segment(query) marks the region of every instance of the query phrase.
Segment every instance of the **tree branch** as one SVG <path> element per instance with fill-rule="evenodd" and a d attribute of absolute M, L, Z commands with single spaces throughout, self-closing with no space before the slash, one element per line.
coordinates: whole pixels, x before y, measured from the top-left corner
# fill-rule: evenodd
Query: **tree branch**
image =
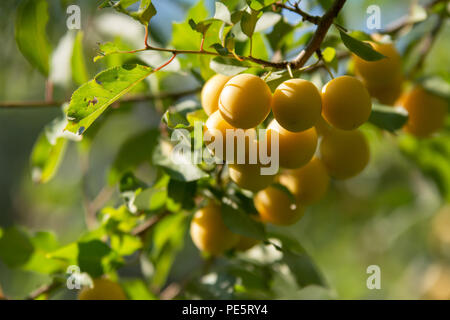
<path fill-rule="evenodd" d="M 319 49 L 321 44 L 334 20 L 337 16 L 347 0 L 336 0 L 331 7 L 324 15 L 320 20 L 320 22 L 313 36 L 310 41 L 306 47 L 293 61 L 289 62 L 291 68 L 296 69 L 302 67 L 313 54 Z"/>
<path fill-rule="evenodd" d="M 422 68 L 425 62 L 427 56 L 436 40 L 437 37 L 444 24 L 445 18 L 445 16 L 441 14 L 438 20 L 433 28 L 425 39 L 423 40 L 422 45 L 420 49 L 420 55 L 418 60 L 416 64 L 413 69 L 412 69 L 410 74 L 414 74 L 420 71 Z"/>
<path fill-rule="evenodd" d="M 320 23 L 321 18 L 318 16 L 314 16 L 306 12 L 299 8 L 298 2 L 291 7 L 283 3 L 274 3 L 275 7 L 281 8 L 296 13 L 301 16 L 303 21 L 307 21 L 317 25 Z"/>
<path fill-rule="evenodd" d="M 138 102 L 152 100 L 171 98 L 177 98 L 192 94 L 199 92 L 203 88 L 200 87 L 196 88 L 178 92 L 165 92 L 157 94 L 149 95 L 139 95 L 126 97 L 120 100 L 122 102 Z M 24 101 L 16 102 L 0 102 L 0 108 L 24 108 L 47 107 L 59 107 L 67 101 L 59 100 L 52 101 L 36 101 L 22 102 Z"/>
<path fill-rule="evenodd" d="M 63 282 L 55 280 L 49 284 L 44 285 L 35 290 L 29 294 L 26 298 L 26 300 L 34 300 L 40 296 L 44 294 L 49 294 L 60 287 L 61 286 Z"/>
<path fill-rule="evenodd" d="M 169 211 L 166 211 L 161 214 L 155 215 L 154 215 L 144 222 L 131 231 L 131 234 L 135 236 L 143 236 L 149 230 L 170 213 Z"/>

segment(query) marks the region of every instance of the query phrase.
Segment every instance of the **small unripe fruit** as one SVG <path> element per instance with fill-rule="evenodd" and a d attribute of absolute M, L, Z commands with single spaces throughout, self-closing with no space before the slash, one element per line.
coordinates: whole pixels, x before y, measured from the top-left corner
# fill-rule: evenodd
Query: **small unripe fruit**
<path fill-rule="evenodd" d="M 298 168 L 309 162 L 313 156 L 317 147 L 317 143 L 318 139 L 316 131 L 314 127 L 300 132 L 292 132 L 287 130 L 280 126 L 276 120 L 273 120 L 268 127 L 266 135 L 267 144 L 269 154 L 272 147 L 272 143 L 271 141 L 273 132 L 278 132 L 278 141 L 279 163 L 281 167 L 292 169 Z M 276 147 L 274 151 L 277 151 Z"/>
<path fill-rule="evenodd" d="M 295 195 L 299 203 L 303 205 L 310 205 L 320 200 L 325 194 L 328 188 L 330 179 L 327 170 L 322 162 L 318 157 L 314 157 L 309 163 L 299 169 L 287 171 L 279 176 L 279 182 L 288 188 L 291 193 Z"/>
<path fill-rule="evenodd" d="M 239 238 L 239 240 L 235 248 L 236 250 L 241 251 L 245 251 L 250 249 L 259 243 L 260 243 L 260 240 L 251 238 L 244 236 L 240 235 Z"/>
<path fill-rule="evenodd" d="M 272 96 L 270 89 L 266 83 L 260 78 L 254 75 L 248 74 L 242 74 L 234 77 L 227 82 L 222 90 L 219 100 L 219 109 L 222 116 L 226 121 L 236 128 L 246 129 L 255 127 L 263 121 L 269 115 Z"/>
<path fill-rule="evenodd" d="M 290 79 L 278 86 L 274 93 L 272 100 L 272 110 L 275 118 L 280 125 L 285 129 L 294 132 L 303 131 L 312 127 L 317 121 L 320 116 L 322 108 L 322 105 L 320 93 L 316 86 L 310 81 L 299 79 Z"/>
<path fill-rule="evenodd" d="M 425 89 L 419 86 L 416 86 L 401 99 L 404 108 L 408 111 L 409 115 L 408 121 L 404 127 L 405 131 L 419 137 L 427 137 L 436 132 L 443 127 L 448 108 L 447 102 L 443 99 L 426 91 Z"/>
<path fill-rule="evenodd" d="M 339 129 L 346 130 L 352 130 L 357 128 L 369 119 L 372 107 L 371 98 L 363 83 L 355 77 L 347 76 L 341 76 L 330 81 L 322 88 L 322 104 L 323 116 L 330 124 Z"/>
<path fill-rule="evenodd" d="M 201 92 L 201 103 L 204 110 L 208 116 L 210 115 L 218 109 L 218 103 L 220 94 L 223 88 L 226 83 L 231 77 L 219 74 L 216 74 L 207 81 L 204 85 Z"/>
<path fill-rule="evenodd" d="M 254 198 L 254 204 L 260 216 L 262 222 L 271 223 L 275 225 L 291 225 L 298 221 L 304 215 L 304 208 L 297 203 L 293 203 L 287 194 L 283 190 L 270 186 L 269 187 L 257 193 Z"/>
<path fill-rule="evenodd" d="M 354 66 L 356 75 L 369 82 L 375 85 L 378 84 L 378 85 L 389 82 L 393 79 L 400 77 L 402 72 L 401 61 L 401 57 L 393 44 L 377 43 L 368 41 L 368 43 L 372 46 L 374 50 L 384 55 L 386 58 L 375 61 L 367 61 L 355 55 L 353 55 Z"/>
<path fill-rule="evenodd" d="M 240 187 L 254 192 L 261 190 L 265 188 L 272 183 L 274 179 L 274 175 L 265 175 L 261 174 L 262 165 L 258 164 L 249 164 L 229 164 L 229 173 L 230 179 Z"/>
<path fill-rule="evenodd" d="M 81 300 L 126 300 L 127 298 L 123 290 L 119 284 L 108 279 L 101 278 L 93 279 L 93 288 L 85 287 L 79 292 L 78 299 Z"/>
<path fill-rule="evenodd" d="M 353 177 L 362 172 L 369 162 L 370 152 L 367 140 L 360 130 L 347 131 L 334 129 L 327 134 L 323 136 L 320 147 L 320 157 L 328 172 L 331 176 L 337 179 L 345 179 Z"/>
<path fill-rule="evenodd" d="M 223 221 L 221 213 L 221 209 L 219 205 L 210 202 L 206 207 L 200 209 L 195 213 L 190 226 L 190 234 L 193 241 L 199 250 L 206 252 L 212 255 L 219 255 L 235 246 L 239 239 L 239 236 L 228 229 Z"/>

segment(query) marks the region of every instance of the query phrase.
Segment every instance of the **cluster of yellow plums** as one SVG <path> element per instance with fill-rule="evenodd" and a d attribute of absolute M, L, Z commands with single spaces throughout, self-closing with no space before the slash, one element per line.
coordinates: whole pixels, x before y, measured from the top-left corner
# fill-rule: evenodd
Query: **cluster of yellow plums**
<path fill-rule="evenodd" d="M 409 117 L 408 121 L 404 127 L 405 131 L 417 137 L 423 138 L 428 137 L 438 131 L 443 127 L 448 108 L 445 100 L 427 91 L 421 85 L 416 85 L 409 89 L 405 90 L 405 84 L 400 55 L 392 43 L 378 43 L 370 41 L 368 43 L 377 51 L 385 56 L 386 58 L 373 62 L 367 61 L 355 56 L 353 58 L 355 73 L 360 80 L 365 84 L 372 97 L 376 98 L 381 103 L 387 105 L 394 105 L 403 107 L 408 111 Z"/>
<path fill-rule="evenodd" d="M 362 82 L 355 77 L 343 76 L 334 79 L 327 83 L 320 92 L 312 82 L 301 79 L 290 79 L 278 86 L 273 94 L 266 83 L 259 77 L 249 74 L 242 74 L 232 77 L 214 75 L 204 86 L 201 94 L 202 106 L 209 117 L 205 125 L 205 132 L 214 138 L 219 135 L 227 138 L 225 130 L 243 129 L 256 131 L 272 110 L 274 118 L 267 127 L 265 142 L 270 154 L 272 140 L 270 136 L 276 132 L 278 136 L 279 163 L 282 169 L 279 173 L 272 175 L 263 175 L 260 170 L 263 165 L 259 160 L 254 164 L 246 163 L 242 164 L 228 163 L 229 178 L 240 187 L 254 192 L 254 204 L 257 211 L 253 216 L 259 221 L 276 225 L 290 225 L 298 221 L 303 215 L 306 206 L 319 201 L 327 191 L 331 176 L 336 179 L 347 179 L 360 173 L 368 165 L 370 151 L 366 138 L 357 128 L 369 119 L 372 107 L 370 95 Z M 214 255 L 218 255 L 229 249 L 246 250 L 256 244 L 256 240 L 236 235 L 227 228 L 221 217 L 220 205 L 211 200 L 209 204 L 196 212 L 191 223 L 191 236 L 198 249 Z M 246 151 L 253 142 L 257 147 L 263 141 L 249 138 L 245 145 Z M 272 182 L 282 184 L 292 193 L 293 197 Z M 230 160 L 224 149 L 224 160 Z M 321 142 L 318 151 L 319 138 Z"/>
<path fill-rule="evenodd" d="M 319 201 L 327 191 L 330 179 L 347 179 L 358 175 L 368 164 L 370 156 L 369 146 L 364 134 L 357 129 L 370 118 L 373 97 L 383 104 L 403 106 L 409 112 L 409 119 L 404 127 L 405 131 L 419 137 L 425 137 L 434 133 L 442 127 L 447 109 L 446 101 L 417 86 L 403 93 L 404 83 L 400 56 L 392 44 L 370 42 L 374 49 L 384 55 L 385 59 L 372 62 L 354 56 L 353 61 L 356 77 L 345 75 L 331 80 L 319 91 L 312 82 L 301 79 L 290 79 L 278 86 L 273 94 L 265 82 L 255 75 L 245 74 L 230 77 L 218 74 L 209 79 L 204 86 L 201 95 L 202 106 L 209 117 L 205 125 L 205 133 L 212 137 L 219 132 L 221 137 L 226 137 L 226 130 L 241 129 L 255 131 L 272 110 L 273 119 L 267 127 L 265 142 L 270 152 L 271 135 L 276 132 L 279 138 L 279 163 L 282 168 L 277 175 L 261 175 L 262 164 L 258 161 L 254 164 L 235 164 L 235 157 L 226 154 L 224 141 L 223 158 L 228 163 L 229 178 L 240 187 L 254 192 L 254 204 L 258 212 L 253 216 L 259 221 L 276 225 L 291 225 L 302 217 L 305 207 Z M 229 249 L 245 250 L 255 245 L 258 241 L 234 234 L 225 225 L 222 219 L 219 205 L 211 200 L 209 204 L 196 212 L 191 224 L 191 236 L 198 249 L 217 256 Z M 282 188 L 278 188 L 273 182 L 283 185 L 295 196 L 295 202 Z M 250 150 L 249 145 L 262 142 L 251 138 L 246 141 L 245 149 Z"/>

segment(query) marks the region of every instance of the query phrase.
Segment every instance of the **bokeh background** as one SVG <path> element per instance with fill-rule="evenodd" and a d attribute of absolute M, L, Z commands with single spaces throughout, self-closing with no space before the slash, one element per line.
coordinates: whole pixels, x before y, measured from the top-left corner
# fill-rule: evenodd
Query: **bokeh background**
<path fill-rule="evenodd" d="M 277 298 L 406 299 L 427 298 L 450 298 L 450 205 L 450 126 L 448 120 L 446 129 L 437 136 L 425 141 L 418 141 L 401 134 L 397 136 L 381 132 L 368 124 L 363 129 L 370 139 L 372 158 L 369 166 L 361 176 L 345 182 L 335 182 L 324 200 L 308 209 L 306 216 L 294 226 L 279 230 L 298 239 L 307 250 L 324 274 L 331 288 L 327 291 L 312 287 L 301 290 L 280 270 L 280 279 L 275 279 Z M 56 233 L 62 244 L 74 241 L 86 228 L 84 216 L 86 199 L 94 199 L 102 189 L 107 177 L 107 172 L 122 142 L 142 128 L 159 125 L 159 116 L 153 111 L 152 102 L 141 103 L 129 113 L 114 112 L 109 115 L 94 141 L 88 168 L 83 167 L 76 145 L 71 143 L 63 163 L 56 177 L 46 185 L 33 184 L 29 167 L 29 156 L 37 136 L 45 125 L 60 114 L 60 110 L 55 107 L 0 109 L 0 228 L 18 224 L 32 231 L 50 230 Z M 72 3 L 81 7 L 83 29 L 85 37 L 86 56 L 90 62 L 98 50 L 96 44 L 119 36 L 132 47 L 140 47 L 144 29 L 133 20 L 109 10 L 97 10 L 98 1 L 62 1 L 52 0 L 50 21 L 47 30 L 54 48 L 51 77 L 55 86 L 55 99 L 67 99 L 76 87 L 70 81 L 70 74 L 67 66 L 74 34 L 67 31 L 65 8 Z M 44 99 L 45 80 L 20 54 L 14 39 L 14 19 L 19 0 L 0 1 L 0 101 L 39 101 Z M 366 8 L 372 4 L 380 5 L 382 27 L 407 14 L 412 1 L 373 1 L 351 0 L 344 6 L 343 15 L 346 28 L 366 31 Z M 151 22 L 153 39 L 164 45 L 170 42 L 173 22 L 184 21 L 186 12 L 197 0 L 153 0 L 159 14 Z M 0 285 L 6 295 L 13 298 L 22 298 L 46 277 L 35 273 L 8 269 L 0 260 Z M 450 82 L 450 23 L 448 19 L 425 62 L 425 73 L 438 74 Z M 163 83 L 168 92 L 198 87 L 199 83 L 194 77 L 185 76 L 181 82 L 174 78 Z M 368 290 L 366 286 L 368 265 L 378 265 L 381 269 L 381 290 Z M 196 249 L 189 243 L 180 255 L 183 262 L 199 259 Z M 89 63 L 89 71 L 92 76 L 102 69 L 104 65 Z M 212 0 L 207 2 L 212 14 L 214 4 Z M 294 22 L 298 17 L 287 13 L 289 19 Z M 308 1 L 304 0 L 304 8 L 308 9 Z M 321 14 L 319 8 L 311 14 Z M 117 190 L 102 190 L 114 194 Z M 397 45 L 402 51 L 402 40 Z M 339 72 L 346 72 L 344 65 Z"/>

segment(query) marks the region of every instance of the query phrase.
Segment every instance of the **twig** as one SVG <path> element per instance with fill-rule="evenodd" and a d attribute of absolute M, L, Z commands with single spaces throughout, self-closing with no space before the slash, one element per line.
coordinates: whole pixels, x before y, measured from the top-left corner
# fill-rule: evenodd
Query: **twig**
<path fill-rule="evenodd" d="M 321 17 L 317 16 L 314 16 L 304 11 L 299 8 L 298 3 L 293 4 L 292 7 L 287 5 L 283 3 L 275 3 L 274 6 L 280 8 L 285 9 L 298 14 L 301 16 L 303 21 L 307 21 L 317 25 L 320 23 Z"/>
<path fill-rule="evenodd" d="M 155 225 L 170 213 L 169 211 L 166 211 L 161 214 L 157 215 L 154 215 L 131 231 L 131 234 L 135 236 L 142 236 Z"/>
<path fill-rule="evenodd" d="M 294 69 L 297 69 L 303 66 L 312 55 L 319 49 L 322 42 L 334 20 L 337 16 L 347 0 L 336 0 L 331 7 L 324 15 L 321 19 L 319 24 L 313 36 L 310 41 L 306 47 L 293 61 L 289 62 L 290 66 Z"/>
<path fill-rule="evenodd" d="M 147 95 L 141 95 L 125 97 L 119 101 L 123 102 L 138 102 L 151 100 L 171 98 L 177 98 L 197 93 L 197 92 L 201 91 L 201 87 L 196 88 L 178 92 L 164 92 L 159 94 Z M 0 103 L 0 108 L 23 108 L 46 107 L 59 107 L 63 104 L 69 101 L 57 100 L 52 101 L 33 101 L 25 102 L 27 101 L 13 102 L 4 102 Z"/>
<path fill-rule="evenodd" d="M 425 39 L 423 40 L 420 52 L 419 59 L 414 67 L 411 71 L 410 73 L 411 75 L 415 74 L 421 70 L 428 54 L 430 51 L 438 35 L 444 24 L 445 17 L 441 13 L 438 20 L 433 28 Z"/>
<path fill-rule="evenodd" d="M 44 285 L 40 287 L 34 291 L 29 294 L 26 298 L 26 300 L 34 300 L 40 296 L 44 294 L 49 294 L 53 291 L 57 289 L 61 286 L 62 283 L 63 282 L 54 280 L 52 283 Z"/>
<path fill-rule="evenodd" d="M 395 34 L 407 26 L 414 24 L 414 23 L 410 18 L 410 14 L 403 16 L 393 22 L 380 32 L 382 34 Z M 428 11 L 429 11 L 436 5 L 442 2 L 446 2 L 449 0 L 434 0 L 427 3 L 429 4 L 424 5 L 424 9 Z"/>

